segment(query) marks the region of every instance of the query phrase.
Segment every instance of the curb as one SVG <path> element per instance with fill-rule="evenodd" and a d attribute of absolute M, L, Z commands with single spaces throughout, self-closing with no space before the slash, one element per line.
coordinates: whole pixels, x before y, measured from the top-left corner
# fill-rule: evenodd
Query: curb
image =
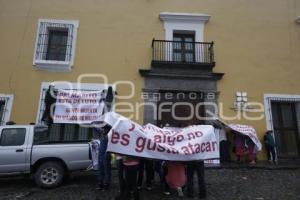
<path fill-rule="evenodd" d="M 272 170 L 295 170 L 300 169 L 300 165 L 294 165 L 290 166 L 290 165 L 257 165 L 246 165 L 240 164 L 242 165 L 228 165 L 210 166 L 205 166 L 205 169 L 255 169 Z"/>

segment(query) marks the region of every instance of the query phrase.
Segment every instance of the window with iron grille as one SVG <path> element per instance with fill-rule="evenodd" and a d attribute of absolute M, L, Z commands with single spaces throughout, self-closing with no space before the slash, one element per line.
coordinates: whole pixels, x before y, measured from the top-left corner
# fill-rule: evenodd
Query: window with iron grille
<path fill-rule="evenodd" d="M 67 46 L 68 30 L 49 30 L 49 37 L 47 49 L 46 54 L 46 60 L 52 60 L 61 61 L 65 61 L 67 53 Z"/>
<path fill-rule="evenodd" d="M 33 64 L 39 68 L 42 69 L 54 71 L 69 71 L 73 65 L 78 25 L 78 21 L 51 20 L 40 19 L 36 42 L 35 52 Z"/>

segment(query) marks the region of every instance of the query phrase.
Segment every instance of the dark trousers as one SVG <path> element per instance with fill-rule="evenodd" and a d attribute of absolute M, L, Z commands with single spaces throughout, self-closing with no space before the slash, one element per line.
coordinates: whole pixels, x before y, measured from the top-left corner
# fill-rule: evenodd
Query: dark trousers
<path fill-rule="evenodd" d="M 144 160 L 140 160 L 138 175 L 138 186 L 142 186 L 144 174 L 144 171 L 146 171 L 146 185 L 147 187 L 151 187 L 153 178 L 154 178 L 154 162 L 153 160 L 149 160 L 143 159 Z"/>
<path fill-rule="evenodd" d="M 276 157 L 275 148 L 274 146 L 270 146 L 266 145 L 267 152 L 268 156 L 268 160 L 271 161 L 275 162 L 276 161 Z"/>
<path fill-rule="evenodd" d="M 137 174 L 139 166 L 138 165 L 128 166 L 124 165 L 125 175 L 125 185 L 124 196 L 120 199 L 129 200 L 130 198 L 132 193 L 134 197 L 134 200 L 139 200 L 139 192 L 137 188 Z"/>
<path fill-rule="evenodd" d="M 220 161 L 223 162 L 228 162 L 230 161 L 230 157 L 229 150 L 228 142 L 224 140 L 223 139 L 220 143 Z"/>
<path fill-rule="evenodd" d="M 170 188 L 166 180 L 166 177 L 168 173 L 168 167 L 166 161 L 163 166 L 162 164 L 162 166 L 163 174 L 162 172 L 163 177 L 164 191 L 169 192 L 170 192 Z"/>
<path fill-rule="evenodd" d="M 164 178 L 163 175 L 162 165 L 162 161 L 154 161 L 154 173 L 157 173 L 159 177 L 161 183 L 162 183 Z M 154 180 L 154 177 L 153 178 Z"/>
<path fill-rule="evenodd" d="M 123 161 L 124 160 L 120 159 L 118 160 L 117 161 L 118 176 L 120 191 L 120 196 L 123 197 L 125 189 L 125 184 L 124 169 Z"/>
<path fill-rule="evenodd" d="M 99 153 L 99 157 L 98 170 L 96 171 L 97 179 L 98 184 L 101 185 L 106 184 L 104 185 L 109 185 L 111 181 L 111 154 L 107 152 L 103 155 L 100 155 Z"/>
<path fill-rule="evenodd" d="M 199 196 L 201 197 L 205 197 L 206 195 L 206 187 L 204 177 L 204 162 L 202 161 L 199 161 L 195 162 L 187 162 L 187 195 L 191 197 L 193 196 L 194 190 L 193 191 L 194 183 L 193 185 L 194 178 L 194 174 L 196 171 L 197 175 L 198 184 Z"/>

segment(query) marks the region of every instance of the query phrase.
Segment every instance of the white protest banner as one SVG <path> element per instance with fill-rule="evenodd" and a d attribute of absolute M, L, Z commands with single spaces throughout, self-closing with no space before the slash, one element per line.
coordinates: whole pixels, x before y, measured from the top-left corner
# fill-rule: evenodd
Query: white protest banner
<path fill-rule="evenodd" d="M 212 159 L 210 160 L 205 160 L 204 163 L 207 164 L 212 165 L 216 165 L 214 166 L 220 165 L 220 159 Z M 214 132 L 216 138 L 218 149 L 220 148 L 220 139 L 219 141 L 220 135 L 220 129 L 216 129 L 215 127 Z M 217 152 L 218 157 L 220 157 L 220 151 Z"/>
<path fill-rule="evenodd" d="M 175 130 L 163 129 L 151 124 L 149 124 L 142 126 L 130 120 L 115 113 L 112 112 L 104 114 L 104 121 L 112 126 L 112 128 L 108 135 L 109 139 L 108 147 L 107 151 L 133 156 L 157 159 L 178 161 L 199 160 L 212 159 L 219 158 L 218 155 L 219 150 L 215 136 L 213 127 L 209 125 L 197 125 Z"/>
<path fill-rule="evenodd" d="M 249 137 L 250 137 L 251 141 L 252 140 L 256 147 L 257 151 L 261 151 L 262 147 L 262 145 L 259 139 L 258 138 L 255 130 L 252 126 L 239 124 L 229 124 L 228 127 L 229 127 L 233 130 L 238 132 Z"/>
<path fill-rule="evenodd" d="M 221 159 L 208 159 L 204 161 L 205 164 L 217 166 L 218 165 L 220 165 L 220 160 Z M 219 134 L 220 130 L 221 129 L 218 129 L 214 128 L 214 132 L 217 143 L 218 149 L 220 148 Z M 181 130 L 181 128 L 175 127 L 164 127 L 164 129 L 173 130 Z M 220 157 L 220 153 L 218 150 L 217 155 L 218 158 Z"/>
<path fill-rule="evenodd" d="M 57 98 L 55 106 L 55 110 L 53 118 L 55 123 L 69 123 L 88 124 L 95 121 L 99 121 L 101 117 L 104 108 L 104 104 L 100 103 L 101 97 L 101 91 L 85 91 L 63 90 L 59 90 L 57 94 Z"/>

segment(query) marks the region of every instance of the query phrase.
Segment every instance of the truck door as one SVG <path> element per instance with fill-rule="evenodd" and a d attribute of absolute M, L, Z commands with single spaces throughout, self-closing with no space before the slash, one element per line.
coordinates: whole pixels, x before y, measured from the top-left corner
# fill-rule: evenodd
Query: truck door
<path fill-rule="evenodd" d="M 0 129 L 0 173 L 16 173 L 25 171 L 25 167 L 26 147 L 26 128 L 5 128 L 5 127 Z"/>

